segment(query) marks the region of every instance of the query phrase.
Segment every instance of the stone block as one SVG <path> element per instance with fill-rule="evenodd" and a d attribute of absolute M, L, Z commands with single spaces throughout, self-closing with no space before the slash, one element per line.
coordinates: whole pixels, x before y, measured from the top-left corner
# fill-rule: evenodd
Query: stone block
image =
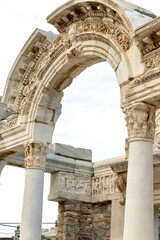
<path fill-rule="evenodd" d="M 54 143 L 52 146 L 52 150 L 53 150 L 55 154 L 63 156 L 70 157 L 77 159 L 88 161 L 92 161 L 92 151 L 89 149 L 80 148 L 76 148 L 72 146 L 67 145 L 58 143 Z"/>
<path fill-rule="evenodd" d="M 91 177 L 82 175 L 74 174 L 59 172 L 60 173 L 55 173 L 51 175 L 51 180 L 50 193 L 48 197 L 49 201 L 57 201 L 72 200 L 88 202 L 91 202 Z M 80 208 L 78 204 L 75 208 L 75 206 L 74 202 L 68 204 L 64 206 L 65 210 L 70 211 L 73 209 L 76 213 Z"/>

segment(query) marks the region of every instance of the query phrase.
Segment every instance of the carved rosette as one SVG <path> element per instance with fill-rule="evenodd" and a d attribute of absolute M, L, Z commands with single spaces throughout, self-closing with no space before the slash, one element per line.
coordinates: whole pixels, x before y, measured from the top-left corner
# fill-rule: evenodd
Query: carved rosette
<path fill-rule="evenodd" d="M 153 140 L 154 139 L 155 131 L 155 107 L 151 105 L 143 103 L 137 103 L 130 107 L 125 109 L 125 111 L 126 117 L 125 117 L 127 125 L 128 131 L 129 140 L 136 138 L 141 138 Z"/>
<path fill-rule="evenodd" d="M 40 142 L 36 141 L 28 141 L 25 145 L 25 152 L 24 150 L 25 156 L 25 169 L 32 168 L 38 169 L 45 170 L 46 156 L 47 150 L 47 146 L 44 144 Z"/>

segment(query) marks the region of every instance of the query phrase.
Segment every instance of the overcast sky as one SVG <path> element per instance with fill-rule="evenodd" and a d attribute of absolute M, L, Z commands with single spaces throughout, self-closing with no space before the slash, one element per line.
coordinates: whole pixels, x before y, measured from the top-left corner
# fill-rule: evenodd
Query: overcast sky
<path fill-rule="evenodd" d="M 120 108 L 120 102 L 119 89 L 114 71 L 111 68 L 107 63 L 102 63 L 89 68 L 74 80 L 72 85 L 65 90 L 65 94 L 62 102 L 63 106 L 62 113 L 57 124 L 53 140 L 53 142 L 59 142 L 79 147 L 89 148 L 93 150 L 93 160 L 96 161 L 124 154 L 124 140 L 126 136 L 126 131 L 124 118 Z M 0 27 L 1 31 L 0 44 L 0 80 L 1 82 L 0 95 L 3 95 L 3 90 L 7 76 L 14 61 L 19 52 L 35 28 L 38 28 L 55 32 L 54 27 L 46 23 L 46 17 L 58 6 L 66 2 L 63 0 L 13 0 L 0 0 Z M 24 184 L 25 170 L 6 166 L 2 173 L 0 191 L 0 222 L 20 222 L 21 218 L 21 212 L 23 196 L 23 188 Z M 44 198 L 43 217 L 43 221 L 55 221 L 57 217 L 57 204 L 47 201 L 47 196 L 49 192 L 49 174 L 46 174 L 45 179 Z M 132 0 L 132 2 L 145 8 L 160 16 L 160 7 L 159 0 L 145 1 L 147 0 Z M 2 232 L 4 232 L 0 225 L 0 237 Z"/>

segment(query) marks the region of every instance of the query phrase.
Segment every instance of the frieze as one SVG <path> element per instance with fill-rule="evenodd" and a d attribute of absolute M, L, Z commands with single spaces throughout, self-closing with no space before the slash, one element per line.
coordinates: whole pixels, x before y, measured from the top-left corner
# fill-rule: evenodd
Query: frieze
<path fill-rule="evenodd" d="M 6 130 L 15 126 L 16 126 L 18 119 L 18 114 L 14 114 L 10 116 L 6 119 L 1 121 L 0 122 L 0 132 L 2 132 Z"/>
<path fill-rule="evenodd" d="M 92 196 L 96 196 L 106 194 L 111 194 L 117 192 L 118 192 L 117 183 L 116 185 L 117 174 L 112 174 L 112 175 L 100 177 L 93 178 L 92 181 Z"/>
<path fill-rule="evenodd" d="M 81 175 L 70 174 L 60 173 L 59 184 L 59 188 L 61 191 L 74 193 L 79 194 L 83 194 L 89 196 L 91 195 L 91 178 L 89 177 L 79 176 Z"/>
<path fill-rule="evenodd" d="M 76 7 L 74 10 L 73 8 L 63 12 L 63 17 L 60 17 L 56 16 L 56 18 L 53 17 L 53 19 L 49 20 L 49 23 L 53 24 L 58 30 L 61 33 L 65 32 L 69 26 L 70 27 L 73 24 L 79 22 L 84 21 L 90 18 L 105 18 L 105 17 L 109 19 L 109 21 L 116 22 L 122 24 L 123 24 L 123 22 L 121 18 L 116 11 L 115 11 L 109 7 L 106 6 L 100 3 L 93 3 L 89 2 L 91 3 L 83 3 L 83 5 L 76 6 Z"/>
<path fill-rule="evenodd" d="M 126 119 L 127 126 L 128 130 L 129 140 L 135 138 L 137 138 L 154 139 L 155 131 L 155 107 L 148 104 L 142 103 L 137 103 L 130 107 L 125 109 L 124 112 L 126 115 L 125 119 Z"/>
<path fill-rule="evenodd" d="M 144 60 L 144 63 L 146 67 L 146 69 L 152 69 L 160 66 L 160 53 L 156 54 L 153 55 L 155 56 L 150 56 L 148 59 Z"/>
<path fill-rule="evenodd" d="M 130 81 L 130 88 L 133 88 L 137 86 L 146 82 L 148 82 L 157 78 L 160 77 L 160 73 L 159 69 L 157 70 L 153 70 L 149 71 L 145 74 L 142 76 L 140 76 Z"/>
<path fill-rule="evenodd" d="M 59 39 L 58 37 L 54 43 L 54 44 L 49 45 L 47 51 L 45 47 L 44 50 L 44 54 L 41 54 L 41 56 L 39 60 L 35 65 L 34 67 L 31 67 L 25 75 L 22 81 L 21 88 L 18 95 L 15 110 L 16 113 L 20 113 L 22 115 L 27 115 L 29 112 L 32 101 L 40 81 L 41 81 L 44 75 L 54 61 L 65 49 L 64 43 L 63 45 L 62 43 L 64 42 L 62 38 L 60 36 Z"/>
<path fill-rule="evenodd" d="M 97 20 L 87 21 L 77 24 L 77 34 L 90 33 L 88 32 L 94 33 L 95 31 L 96 35 L 98 33 L 104 35 L 108 35 L 120 45 L 124 51 L 127 51 L 130 47 L 132 43 L 132 42 L 129 36 L 120 25 L 117 25 L 113 23 L 109 22 L 107 18 L 104 18 L 103 21 Z"/>

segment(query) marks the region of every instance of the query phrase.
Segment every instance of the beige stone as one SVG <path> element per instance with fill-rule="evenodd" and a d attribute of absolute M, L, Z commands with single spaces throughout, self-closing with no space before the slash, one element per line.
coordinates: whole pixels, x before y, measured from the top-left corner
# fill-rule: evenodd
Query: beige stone
<path fill-rule="evenodd" d="M 1 101 L 0 112 L 0 171 L 7 164 L 26 168 L 26 181 L 22 222 L 21 240 L 39 240 L 42 208 L 43 179 L 44 171 L 51 173 L 51 182 L 49 200 L 54 201 L 61 201 L 58 227 L 57 232 L 57 240 L 67 239 L 76 240 L 83 238 L 90 240 L 94 239 L 117 240 L 153 240 L 157 235 L 157 210 L 153 220 L 153 207 L 160 205 L 160 123 L 159 115 L 160 87 L 159 81 L 160 75 L 160 40 L 159 36 L 160 18 L 149 11 L 128 2 L 120 0 L 109 1 L 103 0 L 73 0 L 54 11 L 46 18 L 48 22 L 58 29 L 58 35 L 38 29 L 36 29 L 27 41 L 17 58 L 9 74 Z M 125 115 L 128 132 L 128 142 L 126 150 L 126 156 L 102 161 L 98 163 L 92 163 L 92 154 L 91 150 L 58 143 L 52 144 L 52 138 L 56 123 L 61 113 L 63 90 L 72 84 L 73 79 L 88 67 L 103 61 L 107 61 L 115 71 L 120 89 L 121 107 Z M 24 152 L 24 144 L 29 142 L 33 147 L 27 146 Z M 152 147 L 154 142 L 154 152 Z"/>

